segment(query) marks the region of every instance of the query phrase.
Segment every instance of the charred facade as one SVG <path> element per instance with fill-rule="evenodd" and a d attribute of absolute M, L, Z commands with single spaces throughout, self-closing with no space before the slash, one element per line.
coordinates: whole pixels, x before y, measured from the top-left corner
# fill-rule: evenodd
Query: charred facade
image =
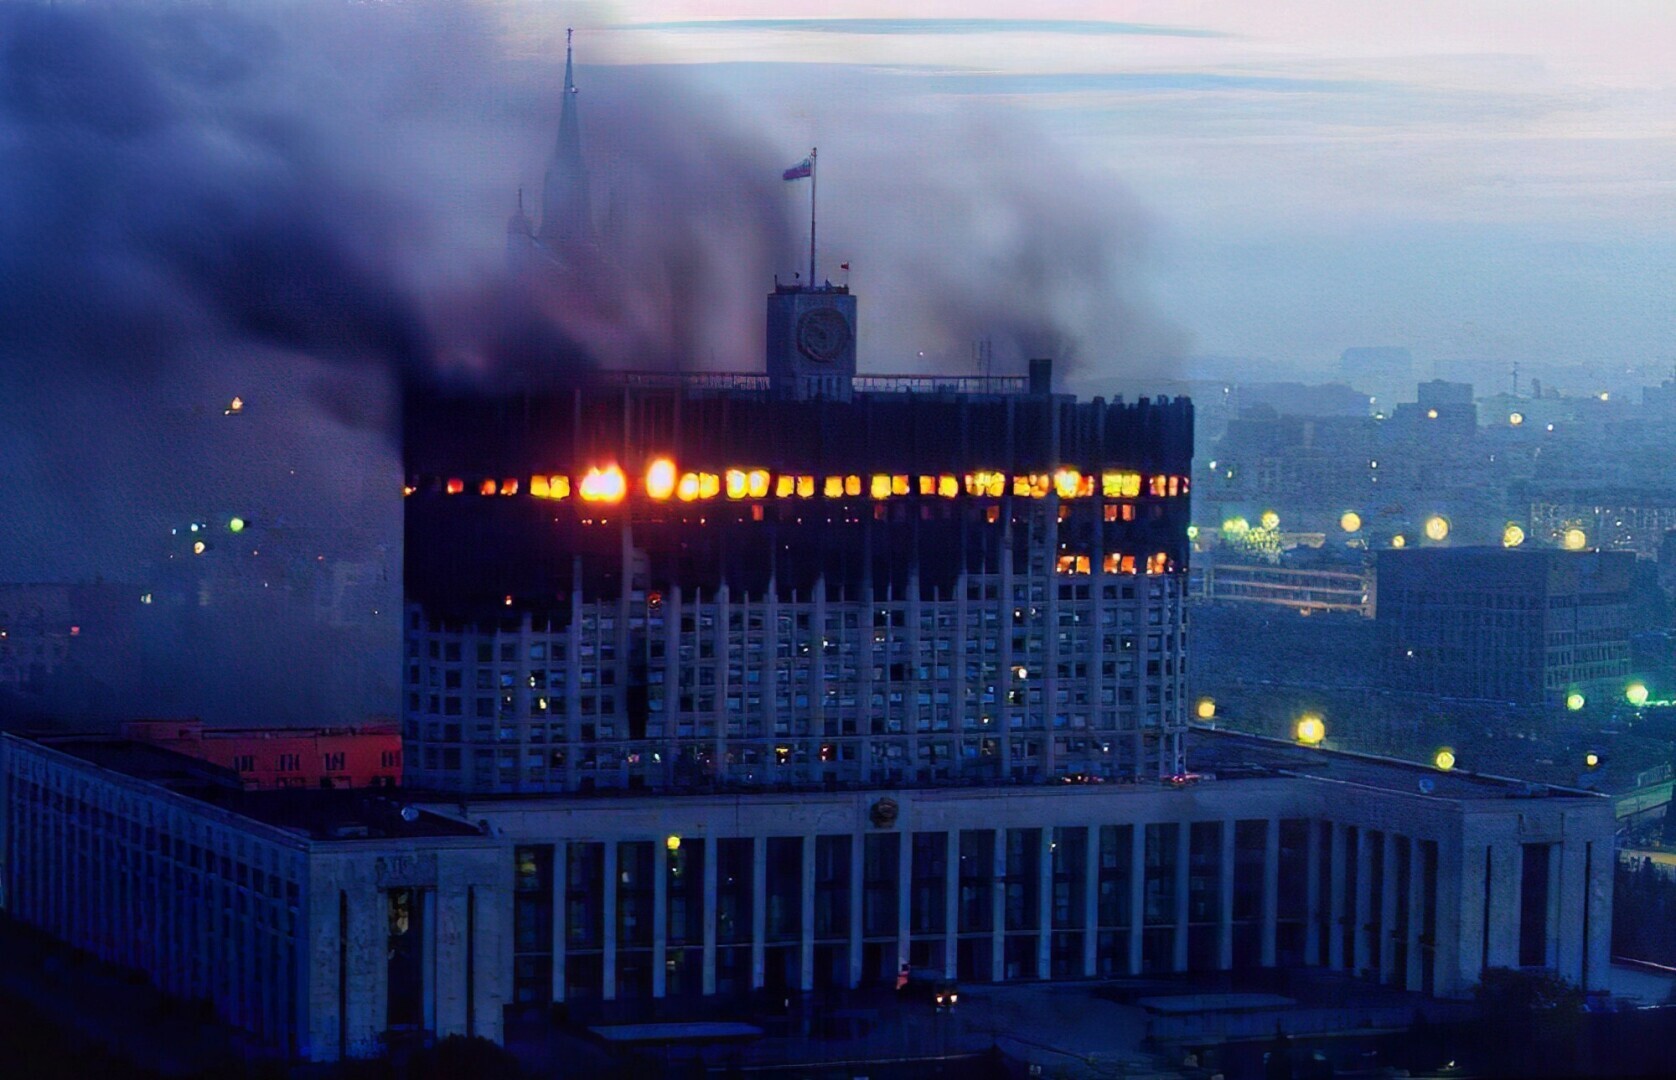
<path fill-rule="evenodd" d="M 1051 391 L 1047 364 L 1027 378 L 948 380 L 841 376 L 842 392 L 791 393 L 771 354 L 768 375 L 605 375 L 565 390 L 489 401 L 430 395 L 406 403 L 407 736 L 415 782 L 478 791 L 570 791 L 602 788 L 1156 777 L 1180 772 L 1191 406 L 1186 400 L 1082 401 Z"/>

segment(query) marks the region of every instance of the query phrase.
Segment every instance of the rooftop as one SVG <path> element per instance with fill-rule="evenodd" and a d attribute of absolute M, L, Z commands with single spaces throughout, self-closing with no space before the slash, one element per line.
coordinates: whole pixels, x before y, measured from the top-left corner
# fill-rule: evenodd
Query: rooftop
<path fill-rule="evenodd" d="M 478 828 L 419 809 L 409 803 L 400 790 L 299 788 L 261 791 L 244 791 L 235 771 L 154 744 L 108 735 L 47 736 L 34 738 L 7 735 L 19 739 L 227 811 L 317 841 L 479 836 Z"/>

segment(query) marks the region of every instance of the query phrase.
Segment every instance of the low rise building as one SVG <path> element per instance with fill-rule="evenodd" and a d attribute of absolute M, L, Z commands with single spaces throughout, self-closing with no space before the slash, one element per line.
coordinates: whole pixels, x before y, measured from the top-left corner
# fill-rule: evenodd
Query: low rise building
<path fill-rule="evenodd" d="M 139 720 L 122 726 L 125 738 L 160 746 L 225 767 L 237 774 L 244 788 L 258 790 L 293 787 L 340 788 L 398 786 L 402 778 L 402 741 L 399 725 L 390 722 L 351 727 L 302 728 L 298 727 L 236 728 L 206 726 L 201 720 Z"/>
<path fill-rule="evenodd" d="M 142 970 L 169 992 L 212 1000 L 220 1014 L 284 1056 L 316 1060 L 373 1054 L 394 1039 L 472 1033 L 499 1038 L 505 1010 L 565 1002 L 576 1012 L 676 1015 L 706 998 L 740 998 L 754 990 L 831 991 L 888 978 L 905 963 L 975 982 L 1303 966 L 1336 970 L 1442 997 L 1466 996 L 1486 966 L 1544 968 L 1591 989 L 1606 983 L 1614 821 L 1610 798 L 1198 729 L 1189 734 L 1200 773 L 1160 782 L 862 788 L 758 793 L 501 796 L 404 805 L 373 791 L 243 792 L 233 774 L 154 746 L 106 737 L 42 741 L 0 736 L 6 912 L 102 958 Z"/>

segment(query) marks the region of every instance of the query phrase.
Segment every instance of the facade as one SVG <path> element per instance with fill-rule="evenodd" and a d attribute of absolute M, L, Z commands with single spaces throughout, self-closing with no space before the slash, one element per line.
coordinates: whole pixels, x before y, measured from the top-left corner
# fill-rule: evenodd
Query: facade
<path fill-rule="evenodd" d="M 379 787 L 400 785 L 402 775 L 402 746 L 399 726 L 392 723 L 346 728 L 238 728 L 206 727 L 200 720 L 146 720 L 123 724 L 123 737 L 163 747 L 204 760 L 235 772 L 246 789 Z"/>
<path fill-rule="evenodd" d="M 1625 552 L 1571 552 L 1552 549 L 1459 548 L 1379 552 L 1378 568 L 1379 678 L 1387 689 L 1447 697 L 1533 703 L 1564 698 L 1570 692 L 1629 676 L 1629 591 L 1635 555 Z"/>
<path fill-rule="evenodd" d="M 1320 611 L 1353 612 L 1365 617 L 1374 615 L 1374 582 L 1371 570 L 1335 570 L 1248 563 L 1221 562 L 1205 559 L 1195 568 L 1196 596 L 1212 603 L 1255 604 L 1282 607 L 1304 613 Z"/>
<path fill-rule="evenodd" d="M 0 734 L 0 905 L 8 914 L 104 961 L 142 971 L 164 992 L 211 1003 L 220 1017 L 278 1056 L 315 1061 L 370 1056 L 402 1038 L 469 1033 L 499 1038 L 510 970 L 504 929 L 511 902 L 504 846 L 473 825 L 404 806 L 371 791 L 245 791 L 234 773 L 154 745 L 111 737 L 72 737 L 40 742 Z"/>
<path fill-rule="evenodd" d="M 405 807 L 370 791 L 243 792 L 226 773 L 156 747 L 105 738 L 47 744 L 0 736 L 6 911 L 102 958 L 144 971 L 167 991 L 211 1000 L 223 1016 L 281 1055 L 318 1060 L 373 1054 L 401 1038 L 473 1033 L 499 1038 L 505 1012 L 564 1001 L 576 1016 L 683 1016 L 705 997 L 737 998 L 754 989 L 821 994 L 888 979 L 903 962 L 979 982 L 1311 966 L 1449 998 L 1467 995 L 1486 965 L 1548 969 L 1591 990 L 1606 984 L 1614 823 L 1611 799 L 1196 729 L 1191 750 L 1204 772 L 1169 782 L 1019 785 L 1003 789 L 928 786 L 732 795 L 660 794 L 472 798 Z"/>
<path fill-rule="evenodd" d="M 1039 361 L 1029 378 L 895 378 L 854 374 L 853 297 L 838 287 L 777 287 L 770 299 L 766 374 L 594 376 L 571 388 L 497 401 L 420 394 L 407 403 L 405 744 L 410 777 L 421 786 L 503 793 L 745 785 L 1013 780 L 1072 775 L 1159 777 L 1183 771 L 1184 587 L 1192 411 L 1188 401 L 1081 401 L 1051 392 L 1051 367 Z"/>

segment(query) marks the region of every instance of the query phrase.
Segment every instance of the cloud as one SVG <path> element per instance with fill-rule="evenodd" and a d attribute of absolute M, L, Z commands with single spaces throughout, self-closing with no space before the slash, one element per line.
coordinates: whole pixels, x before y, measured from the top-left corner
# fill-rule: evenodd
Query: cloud
<path fill-rule="evenodd" d="M 1231 36 L 1221 32 L 1202 28 L 1094 20 L 978 18 L 721 18 L 711 19 L 616 24 L 612 29 L 679 31 L 785 31 L 868 36 L 905 35 L 1048 34 L 1086 36 L 1126 36 L 1215 38 Z"/>

